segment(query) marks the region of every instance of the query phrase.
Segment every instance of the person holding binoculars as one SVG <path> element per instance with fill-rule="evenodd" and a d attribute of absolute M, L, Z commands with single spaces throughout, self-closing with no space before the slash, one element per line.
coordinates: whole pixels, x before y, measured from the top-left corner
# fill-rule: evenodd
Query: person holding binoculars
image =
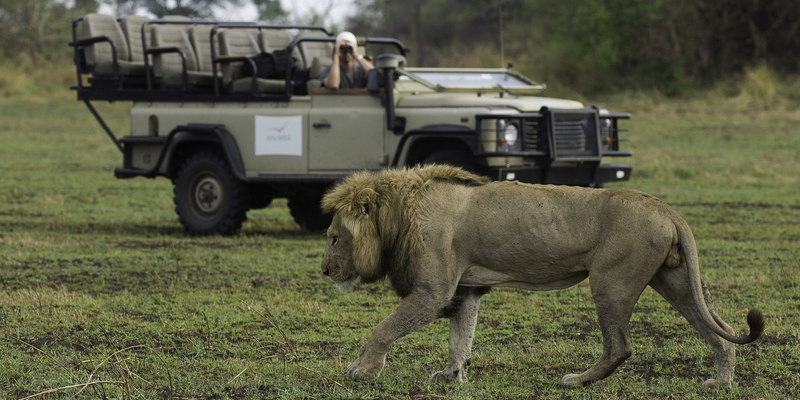
<path fill-rule="evenodd" d="M 320 72 L 320 79 L 323 83 L 323 87 L 335 90 L 341 88 L 366 88 L 367 82 L 367 73 L 375 67 L 358 52 L 358 47 L 356 37 L 350 32 L 344 31 L 337 35 L 331 64 L 321 67 Z M 338 69 L 332 67 L 338 65 Z"/>

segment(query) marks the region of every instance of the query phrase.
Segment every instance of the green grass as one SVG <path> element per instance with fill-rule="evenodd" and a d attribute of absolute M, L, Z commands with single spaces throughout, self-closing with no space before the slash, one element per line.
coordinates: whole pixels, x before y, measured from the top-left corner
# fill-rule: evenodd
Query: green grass
<path fill-rule="evenodd" d="M 758 307 L 768 316 L 765 337 L 757 343 L 737 347 L 738 362 L 734 389 L 708 393 L 699 386 L 714 373 L 712 352 L 689 325 L 652 290 L 645 290 L 632 319 L 634 354 L 611 377 L 587 387 L 573 388 L 560 385 L 563 374 L 586 370 L 601 351 L 601 338 L 587 283 L 564 291 L 541 293 L 499 289 L 484 297 L 467 384 L 429 384 L 427 378 L 445 365 L 447 356 L 447 321 L 438 321 L 394 344 L 380 379 L 360 385 L 347 380 L 345 370 L 375 325 L 400 303 L 385 283 L 364 286 L 352 293 L 341 293 L 318 271 L 325 243 L 322 234 L 302 232 L 291 219 L 284 200 L 250 214 L 241 233 L 235 236 L 195 238 L 184 235 L 174 214 L 170 183 L 164 179 L 115 180 L 112 169 L 122 163 L 120 154 L 81 103 L 65 92 L 46 96 L 14 95 L 0 101 L 0 286 L 0 398 L 16 399 L 53 390 L 36 398 L 180 398 L 249 399 L 402 398 L 431 399 L 648 398 L 790 399 L 800 397 L 800 227 L 800 107 L 788 99 L 751 94 L 746 83 L 740 94 L 701 93 L 691 100 L 668 100 L 656 94 L 617 95 L 601 102 L 613 111 L 632 111 L 626 148 L 633 150 L 633 180 L 613 186 L 639 189 L 661 197 L 685 216 L 696 234 L 703 272 L 723 318 L 742 331 L 747 308 Z M 126 104 L 96 104 L 116 132 L 123 134 L 127 126 Z"/>

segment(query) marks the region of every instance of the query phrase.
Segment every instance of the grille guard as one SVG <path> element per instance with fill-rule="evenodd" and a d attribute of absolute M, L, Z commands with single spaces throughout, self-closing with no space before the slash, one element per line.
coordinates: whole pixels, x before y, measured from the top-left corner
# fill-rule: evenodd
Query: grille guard
<path fill-rule="evenodd" d="M 630 156 L 632 152 L 619 150 L 619 130 L 617 120 L 631 118 L 629 113 L 600 113 L 597 107 L 588 107 L 577 109 L 551 109 L 544 107 L 539 112 L 531 113 L 501 114 L 476 114 L 476 129 L 482 139 L 486 130 L 484 121 L 504 119 L 518 122 L 521 143 L 513 151 L 483 151 L 484 145 L 474 156 L 479 157 L 518 157 L 539 158 L 557 162 L 599 162 L 603 156 Z M 487 140 L 483 139 L 481 144 L 487 144 Z"/>

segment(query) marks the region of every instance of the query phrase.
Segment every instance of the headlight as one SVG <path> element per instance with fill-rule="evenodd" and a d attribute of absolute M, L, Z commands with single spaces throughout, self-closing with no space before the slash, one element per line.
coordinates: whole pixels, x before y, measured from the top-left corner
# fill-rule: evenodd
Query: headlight
<path fill-rule="evenodd" d="M 510 152 L 517 143 L 519 139 L 519 129 L 515 124 L 511 123 L 506 120 L 501 119 L 496 122 L 497 142 L 498 150 L 502 149 Z"/>
<path fill-rule="evenodd" d="M 612 120 L 607 118 L 601 120 L 601 129 L 602 145 L 608 149 L 612 142 L 611 136 L 612 134 Z"/>
<path fill-rule="evenodd" d="M 515 124 L 509 124 L 505 126 L 504 136 L 506 143 L 510 146 L 514 146 L 518 139 L 518 130 Z"/>

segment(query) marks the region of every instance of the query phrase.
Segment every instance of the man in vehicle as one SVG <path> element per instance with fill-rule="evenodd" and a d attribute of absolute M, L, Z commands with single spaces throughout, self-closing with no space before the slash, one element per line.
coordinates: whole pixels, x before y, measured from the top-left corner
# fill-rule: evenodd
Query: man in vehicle
<path fill-rule="evenodd" d="M 320 79 L 323 83 L 323 87 L 335 90 L 341 88 L 365 88 L 367 84 L 367 73 L 375 67 L 358 52 L 358 47 L 356 37 L 350 32 L 344 31 L 337 36 L 331 63 L 320 68 Z M 339 66 L 335 69 L 333 66 Z"/>

